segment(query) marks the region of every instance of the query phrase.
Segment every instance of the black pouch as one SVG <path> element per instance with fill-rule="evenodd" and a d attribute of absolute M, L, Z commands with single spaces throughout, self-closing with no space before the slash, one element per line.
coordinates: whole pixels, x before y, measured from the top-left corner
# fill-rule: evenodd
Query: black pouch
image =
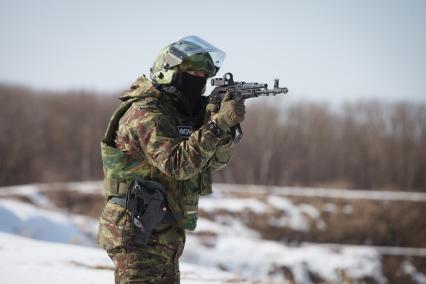
<path fill-rule="evenodd" d="M 126 197 L 126 209 L 129 214 L 133 233 L 131 239 L 131 246 L 140 247 L 145 247 L 147 244 L 153 231 L 161 222 L 167 209 L 165 205 L 165 189 L 160 183 L 153 181 L 147 181 L 137 177 L 130 185 Z"/>

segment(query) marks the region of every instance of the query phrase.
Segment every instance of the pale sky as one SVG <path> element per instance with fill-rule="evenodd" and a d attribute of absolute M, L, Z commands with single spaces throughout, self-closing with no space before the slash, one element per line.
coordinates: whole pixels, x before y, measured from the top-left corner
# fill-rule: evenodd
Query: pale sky
<path fill-rule="evenodd" d="M 232 71 L 235 80 L 252 81 L 272 83 L 274 77 L 279 77 L 282 85 L 288 86 L 292 98 L 322 100 L 331 102 L 361 98 L 392 100 L 426 101 L 426 0 L 378 0 L 244 1 L 219 0 L 215 1 L 186 0 L 182 1 L 161 1 L 55 0 L 0 0 L 0 82 L 18 84 L 39 89 L 84 89 L 111 92 L 126 89 L 139 74 L 148 74 L 153 61 L 162 47 L 186 35 L 198 35 L 226 52 L 227 57 L 219 74 Z"/>

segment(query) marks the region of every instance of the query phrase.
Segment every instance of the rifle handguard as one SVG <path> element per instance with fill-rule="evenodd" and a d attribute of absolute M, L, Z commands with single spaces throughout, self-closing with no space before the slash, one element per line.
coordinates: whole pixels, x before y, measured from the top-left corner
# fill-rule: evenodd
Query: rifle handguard
<path fill-rule="evenodd" d="M 222 78 L 215 78 L 211 79 L 211 85 L 215 87 L 209 96 L 209 103 L 214 104 L 220 109 L 221 102 L 226 94 L 229 93 L 232 95 L 232 99 L 239 101 L 243 101 L 247 99 L 252 98 L 263 96 L 274 96 L 280 94 L 287 94 L 289 90 L 285 87 L 279 87 L 279 79 L 274 79 L 274 86 L 272 89 L 268 89 L 268 85 L 264 83 L 259 83 L 255 82 L 251 83 L 243 82 L 238 82 L 234 81 L 232 73 L 225 73 Z M 232 138 L 235 143 L 239 143 L 243 136 L 243 134 L 240 123 L 231 127 L 230 127 Z"/>

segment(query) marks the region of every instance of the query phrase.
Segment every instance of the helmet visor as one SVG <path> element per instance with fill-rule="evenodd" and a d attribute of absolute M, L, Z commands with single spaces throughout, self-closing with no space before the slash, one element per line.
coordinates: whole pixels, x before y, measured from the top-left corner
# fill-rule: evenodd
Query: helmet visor
<path fill-rule="evenodd" d="M 184 60 L 190 56 L 197 54 L 204 53 L 208 53 L 211 57 L 216 68 L 220 68 L 225 58 L 226 54 L 221 50 L 217 48 L 211 44 L 197 36 L 187 36 L 172 44 L 170 50 L 172 58 L 166 59 L 169 67 L 173 67 L 180 64 Z"/>

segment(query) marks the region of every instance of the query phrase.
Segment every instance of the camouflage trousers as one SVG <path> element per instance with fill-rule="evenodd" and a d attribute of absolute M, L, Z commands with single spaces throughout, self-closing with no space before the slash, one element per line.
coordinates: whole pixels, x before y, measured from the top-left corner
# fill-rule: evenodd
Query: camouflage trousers
<path fill-rule="evenodd" d="M 184 229 L 164 224 L 159 225 L 153 232 L 147 247 L 142 248 L 129 246 L 129 242 L 132 238 L 132 228 L 129 217 L 124 208 L 108 201 L 103 211 L 100 220 L 100 225 L 98 235 L 98 242 L 99 246 L 107 250 L 108 254 L 114 263 L 115 269 L 114 275 L 116 284 L 133 283 L 131 284 L 148 283 L 180 283 L 179 259 L 183 251 L 185 243 L 185 234 Z"/>

